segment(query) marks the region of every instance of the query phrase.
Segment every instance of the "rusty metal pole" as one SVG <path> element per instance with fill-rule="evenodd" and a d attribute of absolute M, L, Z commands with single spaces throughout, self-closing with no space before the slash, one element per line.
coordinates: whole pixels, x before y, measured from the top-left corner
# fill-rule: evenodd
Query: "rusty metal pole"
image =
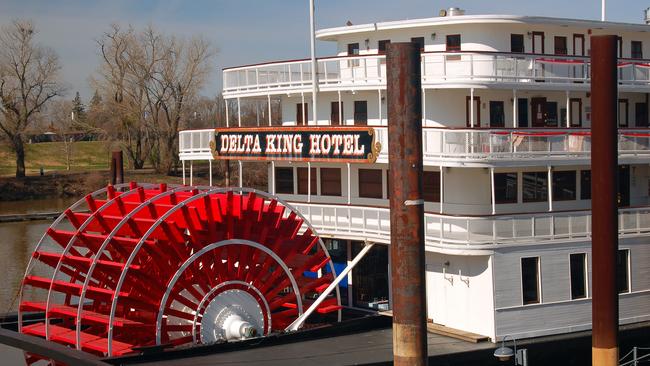
<path fill-rule="evenodd" d="M 395 365 L 427 365 L 425 266 L 424 233 L 422 187 L 422 137 L 421 122 L 422 114 L 420 52 L 419 46 L 414 43 L 391 43 L 387 50 L 387 73 L 388 142 L 390 178 L 391 276 L 393 315 L 393 352 Z"/>
<path fill-rule="evenodd" d="M 123 156 L 122 150 L 118 151 L 112 151 L 111 168 L 111 178 L 112 184 L 120 184 L 124 182 Z"/>
<path fill-rule="evenodd" d="M 618 297 L 616 275 L 616 261 L 618 245 L 617 176 L 618 163 L 617 158 L 617 85 L 617 35 L 591 36 L 591 62 L 592 138 L 591 164 L 592 176 L 592 286 L 592 364 L 600 366 L 618 365 Z"/>

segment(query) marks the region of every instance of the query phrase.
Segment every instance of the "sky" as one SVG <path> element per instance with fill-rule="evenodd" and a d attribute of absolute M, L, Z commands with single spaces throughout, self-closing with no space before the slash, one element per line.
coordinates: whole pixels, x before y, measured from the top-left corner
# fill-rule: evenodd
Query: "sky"
<path fill-rule="evenodd" d="M 202 94 L 212 97 L 221 91 L 221 68 L 247 64 L 309 57 L 309 0 L 43 0 L 0 0 L 0 25 L 6 25 L 16 18 L 32 19 L 39 31 L 36 41 L 57 51 L 62 65 L 62 78 L 69 86 L 69 100 L 77 90 L 86 103 L 91 97 L 93 92 L 88 82 L 90 76 L 96 71 L 100 61 L 96 41 L 108 28 L 111 23 L 130 24 L 140 29 L 150 24 L 166 33 L 189 37 L 198 34 L 208 39 L 219 52 L 213 60 L 213 72 Z M 600 19 L 601 2 L 597 0 L 546 0 L 542 1 L 520 0 L 458 0 L 452 1 L 426 0 L 316 0 L 316 29 L 343 26 L 349 20 L 355 24 L 438 16 L 438 10 L 452 6 L 461 7 L 469 14 L 504 14 L 548 16 L 587 19 Z M 644 0 L 610 0 L 607 5 L 607 20 L 640 23 L 643 19 L 643 11 L 650 3 Z M 334 55 L 335 45 L 330 42 L 317 42 L 317 55 Z"/>

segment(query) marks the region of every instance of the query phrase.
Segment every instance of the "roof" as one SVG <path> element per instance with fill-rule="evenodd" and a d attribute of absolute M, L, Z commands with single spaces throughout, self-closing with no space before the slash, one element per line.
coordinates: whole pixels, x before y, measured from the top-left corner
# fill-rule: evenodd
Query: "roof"
<path fill-rule="evenodd" d="M 601 29 L 610 29 L 620 31 L 645 32 L 650 31 L 650 25 L 638 23 L 605 22 L 594 20 L 530 16 L 506 15 L 458 15 L 456 16 L 451 16 L 393 21 L 339 27 L 322 29 L 316 32 L 316 36 L 319 40 L 334 41 L 341 35 L 362 33 L 374 31 L 450 25 L 455 24 L 518 24 L 551 25 Z"/>

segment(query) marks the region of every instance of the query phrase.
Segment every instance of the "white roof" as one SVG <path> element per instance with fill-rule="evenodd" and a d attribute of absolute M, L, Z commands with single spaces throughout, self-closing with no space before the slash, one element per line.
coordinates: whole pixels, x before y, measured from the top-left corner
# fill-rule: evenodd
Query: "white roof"
<path fill-rule="evenodd" d="M 565 26 L 600 29 L 610 29 L 620 31 L 645 32 L 650 31 L 650 26 L 643 24 L 612 22 L 604 22 L 595 20 L 591 20 L 530 16 L 506 15 L 459 15 L 453 16 L 427 18 L 384 22 L 329 28 L 318 30 L 315 36 L 320 40 L 334 41 L 341 35 L 360 33 L 382 30 L 402 29 L 422 27 L 440 26 L 456 24 L 528 24 Z"/>

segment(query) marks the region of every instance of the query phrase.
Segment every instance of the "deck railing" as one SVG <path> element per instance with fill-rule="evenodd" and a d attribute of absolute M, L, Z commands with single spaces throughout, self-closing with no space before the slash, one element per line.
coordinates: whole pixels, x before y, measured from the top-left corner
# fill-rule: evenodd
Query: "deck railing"
<path fill-rule="evenodd" d="M 557 159 L 588 158 L 591 150 L 591 137 L 589 129 L 465 129 L 423 128 L 423 152 L 425 161 L 438 162 L 442 160 L 477 161 L 540 159 Z M 211 158 L 210 143 L 214 137 L 214 129 L 188 130 L 179 132 L 179 153 L 181 160 L 199 160 Z M 650 157 L 650 130 L 636 129 L 620 129 L 618 139 L 619 157 Z M 378 159 L 382 161 L 388 159 L 388 135 L 386 127 L 375 127 L 378 140 L 383 145 Z"/>
<path fill-rule="evenodd" d="M 422 82 L 424 86 L 453 82 L 559 83 L 590 83 L 590 62 L 588 57 L 484 52 L 428 52 L 422 54 Z M 312 82 L 311 65 L 309 59 L 268 63 L 224 69 L 223 74 L 223 91 L 225 95 L 229 94 L 282 91 L 287 92 L 309 88 Z M 317 60 L 319 85 L 323 88 L 386 87 L 386 62 L 385 55 L 364 55 L 321 58 Z M 619 81 L 624 85 L 650 85 L 650 60 L 641 60 L 621 59 L 618 66 Z"/>
<path fill-rule="evenodd" d="M 474 246 L 478 249 L 482 246 L 490 245 L 519 244 L 557 240 L 578 240 L 590 238 L 591 232 L 591 210 L 557 212 L 466 217 L 425 213 L 425 239 L 427 245 Z M 332 235 L 351 239 L 372 240 L 388 243 L 390 236 L 390 216 L 388 208 L 341 205 L 331 205 L 297 202 L 290 203 L 299 210 L 321 235 Z M 619 235 L 624 236 L 646 234 L 650 234 L 650 207 L 628 208 L 619 210 Z"/>

